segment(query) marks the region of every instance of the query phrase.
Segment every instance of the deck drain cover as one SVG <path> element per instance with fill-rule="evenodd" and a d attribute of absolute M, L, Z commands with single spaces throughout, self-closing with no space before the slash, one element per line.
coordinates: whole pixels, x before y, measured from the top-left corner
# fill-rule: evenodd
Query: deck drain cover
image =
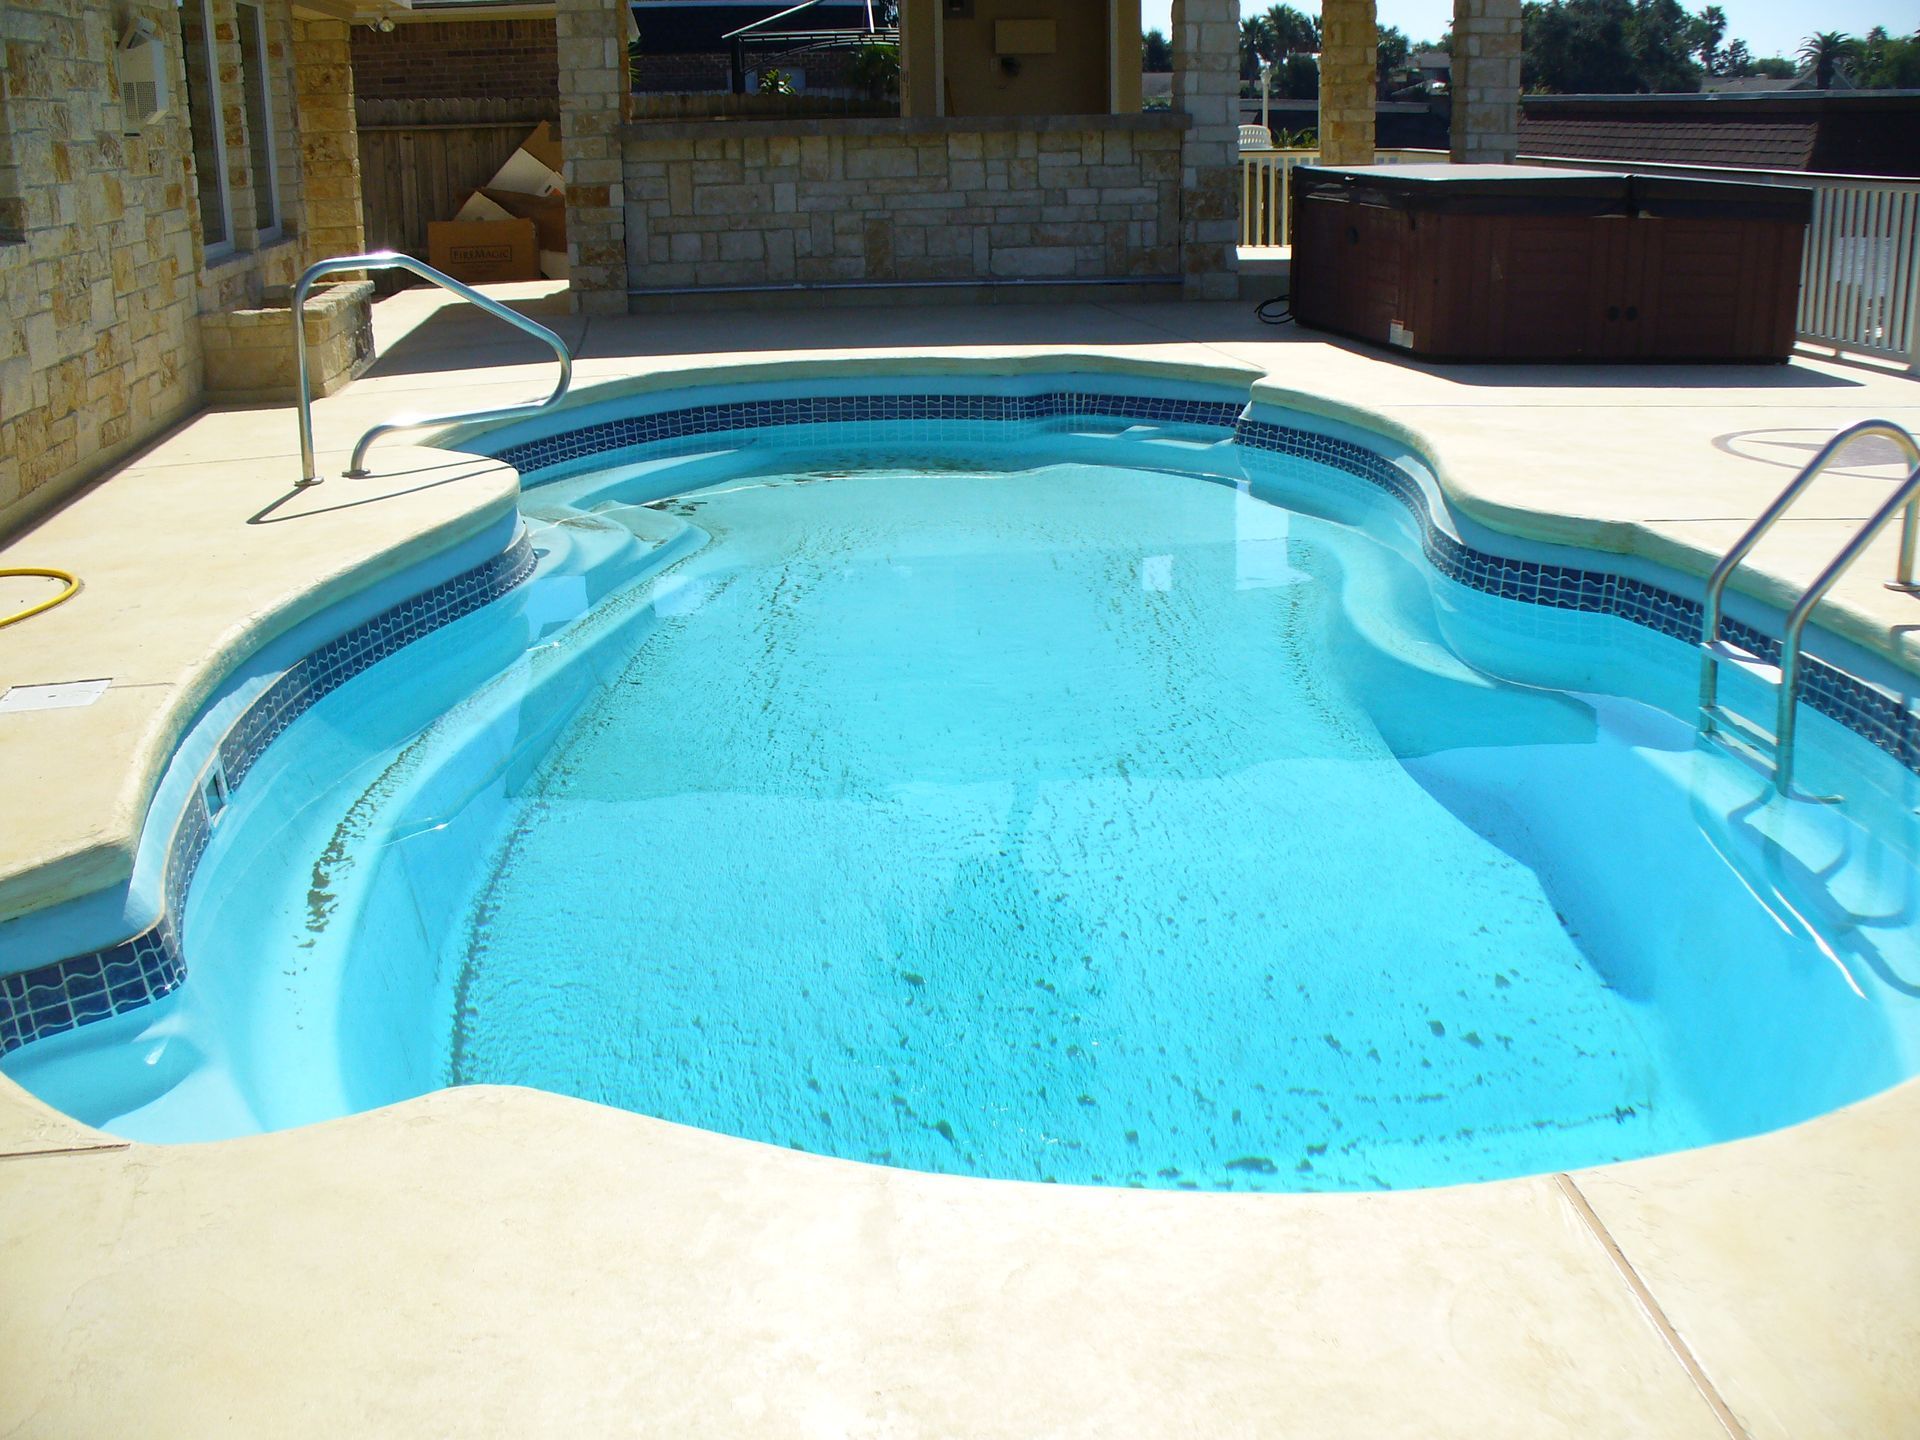
<path fill-rule="evenodd" d="M 92 704 L 104 694 L 112 683 L 109 678 L 39 685 L 18 685 L 8 688 L 0 698 L 0 713 L 75 708 Z"/>

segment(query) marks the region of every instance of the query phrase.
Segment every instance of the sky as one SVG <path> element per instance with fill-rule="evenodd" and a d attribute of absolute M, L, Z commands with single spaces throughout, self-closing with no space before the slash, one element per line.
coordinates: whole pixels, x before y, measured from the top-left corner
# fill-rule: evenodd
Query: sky
<path fill-rule="evenodd" d="M 1726 42 L 1744 38 L 1755 56 L 1784 55 L 1791 58 L 1805 36 L 1815 30 L 1836 30 L 1858 36 L 1881 24 L 1894 34 L 1911 33 L 1920 28 L 1920 0 L 1820 0 L 1817 5 L 1805 0 L 1718 0 L 1729 21 Z M 1452 0 L 1376 0 L 1379 24 L 1397 26 L 1414 41 L 1438 38 L 1449 26 L 1453 10 Z M 1142 28 L 1170 31 L 1171 0 L 1142 0 Z M 1319 0 L 1292 0 L 1296 7 L 1310 14 L 1319 14 Z M 1265 0 L 1241 0 L 1243 14 L 1266 8 Z M 1687 9 L 1697 11 L 1711 0 L 1680 0 Z"/>

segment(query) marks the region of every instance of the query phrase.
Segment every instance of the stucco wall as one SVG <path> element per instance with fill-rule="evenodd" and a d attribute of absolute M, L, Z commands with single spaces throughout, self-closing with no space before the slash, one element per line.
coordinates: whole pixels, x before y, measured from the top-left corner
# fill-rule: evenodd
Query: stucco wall
<path fill-rule="evenodd" d="M 289 279 L 298 268 L 301 194 L 287 0 L 264 0 L 284 239 L 271 243 L 254 232 L 246 109 L 240 88 L 233 0 L 215 0 L 214 24 L 223 78 L 223 120 L 236 243 L 235 253 L 208 266 L 202 250 L 190 151 L 179 13 L 174 4 L 133 0 L 6 0 L 0 7 L 0 140 L 0 452 L 0 538 L 15 531 L 107 465 L 158 433 L 198 405 L 203 365 L 197 315 L 201 307 L 257 302 L 264 281 Z M 150 21 L 162 37 L 171 78 L 172 108 L 159 122 L 132 130 L 122 108 L 115 53 L 119 31 L 134 14 Z"/>
<path fill-rule="evenodd" d="M 902 64 L 901 114 L 913 117 L 1096 114 L 1132 114 L 1141 109 L 1139 58 L 1140 0 L 965 0 L 960 13 L 949 13 L 945 0 L 901 0 Z M 1015 55 L 1009 67 L 996 52 L 995 22 L 1047 20 L 1055 25 L 1053 52 Z"/>
<path fill-rule="evenodd" d="M 634 289 L 866 281 L 1146 278 L 1180 273 L 1180 117 L 1137 117 L 970 128 L 962 122 L 822 121 L 807 135 L 753 135 L 750 124 L 631 126 L 624 146 L 628 279 Z"/>

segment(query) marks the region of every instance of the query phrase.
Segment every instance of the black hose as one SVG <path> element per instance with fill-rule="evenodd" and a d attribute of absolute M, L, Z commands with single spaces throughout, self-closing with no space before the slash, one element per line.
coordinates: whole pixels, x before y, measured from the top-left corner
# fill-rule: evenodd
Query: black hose
<path fill-rule="evenodd" d="M 1291 322 L 1294 318 L 1290 308 L 1290 293 L 1282 293 L 1258 304 L 1255 310 L 1256 318 L 1264 323 L 1277 325 Z"/>

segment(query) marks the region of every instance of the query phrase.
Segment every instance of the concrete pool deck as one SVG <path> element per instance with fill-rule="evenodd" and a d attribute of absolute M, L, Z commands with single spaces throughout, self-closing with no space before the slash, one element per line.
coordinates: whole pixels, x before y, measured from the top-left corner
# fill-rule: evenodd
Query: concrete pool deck
<path fill-rule="evenodd" d="M 196 1147 L 131 1146 L 66 1120 L 0 1078 L 0 1434 L 528 1434 L 1901 1436 L 1920 1428 L 1920 1246 L 1906 1217 L 1920 1172 L 1920 1081 L 1811 1123 L 1750 1141 L 1575 1174 L 1387 1196 L 1181 1195 L 976 1182 L 816 1159 L 528 1091 L 476 1087 L 284 1134 Z M 1144 359 L 1237 373 L 1283 404 L 1377 416 L 1432 455 L 1460 511 L 1498 529 L 1704 569 L 1828 432 L 1871 415 L 1920 428 L 1920 381 L 1865 366 L 1814 361 L 1767 369 L 1428 368 L 1252 321 L 1248 305 L 999 306 L 577 319 L 533 287 L 508 287 L 577 345 L 577 382 L 753 363 L 946 356 L 1014 367 L 1062 352 L 1095 364 Z M 0 553 L 0 564 L 73 567 L 88 585 L 71 603 L 0 634 L 0 686 L 113 677 L 106 700 L 85 709 L 0 716 L 15 823 L 0 831 L 0 870 L 23 905 L 62 893 L 27 882 L 70 853 L 69 885 L 107 874 L 137 828 L 149 776 L 225 659 L 287 626 L 316 595 L 484 524 L 513 501 L 512 473 L 478 460 L 408 482 L 446 453 L 377 447 L 374 482 L 330 481 L 285 506 L 298 524 L 249 524 L 296 476 L 292 411 L 284 407 L 202 413 Z M 394 412 L 538 399 L 552 382 L 540 348 L 491 321 L 412 291 L 377 307 L 382 362 L 316 411 L 323 453 Z M 1755 558 L 1763 599 L 1810 575 L 1887 489 L 1887 466 L 1835 474 Z M 1832 628 L 1912 666 L 1920 601 L 1883 590 L 1895 540 L 1887 535 L 1837 593 Z"/>

